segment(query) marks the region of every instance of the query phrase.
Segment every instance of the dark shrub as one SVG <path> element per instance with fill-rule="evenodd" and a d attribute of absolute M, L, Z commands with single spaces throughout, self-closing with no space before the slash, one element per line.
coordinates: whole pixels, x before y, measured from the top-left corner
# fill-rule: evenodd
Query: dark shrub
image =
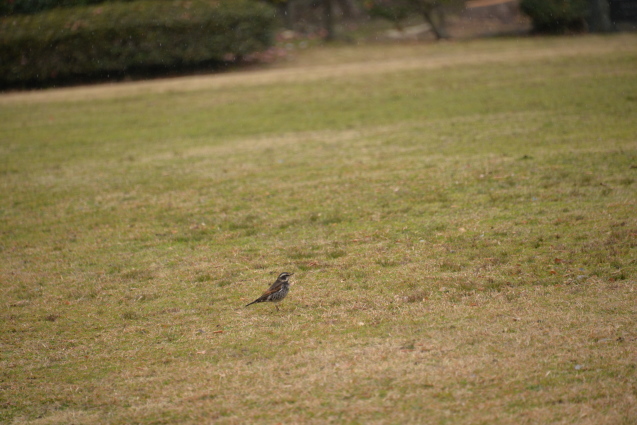
<path fill-rule="evenodd" d="M 54 10 L 36 15 L 4 17 L 0 19 L 0 85 L 39 84 L 51 80 L 124 72 L 134 69 L 168 68 L 175 69 L 242 56 L 266 49 L 271 45 L 275 19 L 272 9 L 265 4 L 248 0 L 207 1 L 203 0 L 152 1 L 143 0 L 129 3 L 107 3 L 97 6 Z"/>
<path fill-rule="evenodd" d="M 561 33 L 573 31 L 582 31 L 585 27 L 585 19 L 588 13 L 588 4 L 587 0 L 522 0 L 520 6 L 522 11 L 531 18 L 535 32 L 552 33 Z"/>
<path fill-rule="evenodd" d="M 19 14 L 34 14 L 57 8 L 63 8 L 94 5 L 107 2 L 118 1 L 135 1 L 133 0 L 0 0 L 0 16 Z"/>

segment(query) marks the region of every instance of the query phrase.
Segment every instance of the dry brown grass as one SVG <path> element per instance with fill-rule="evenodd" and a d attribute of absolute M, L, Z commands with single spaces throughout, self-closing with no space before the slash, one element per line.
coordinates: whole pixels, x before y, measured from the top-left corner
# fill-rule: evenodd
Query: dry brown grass
<path fill-rule="evenodd" d="M 0 209 L 0 345 L 0 421 L 13 424 L 309 423 L 632 424 L 637 416 L 637 253 L 635 117 L 637 72 L 634 34 L 608 37 L 500 40 L 432 46 L 335 47 L 313 51 L 286 68 L 253 73 L 0 95 L 2 154 L 0 180 L 5 198 Z M 282 270 L 295 271 L 295 285 L 279 311 L 264 303 L 245 308 Z M 342 64 L 310 66 L 327 54 L 344 58 Z"/>
<path fill-rule="evenodd" d="M 53 390 L 58 398 L 81 399 L 91 410 L 57 409 L 42 411 L 43 418 L 28 423 L 99 423 L 162 422 L 199 423 L 203 422 L 244 423 L 247 417 L 256 422 L 326 423 L 330 422 L 413 423 L 542 423 L 629 424 L 636 413 L 634 346 L 635 296 L 631 281 L 618 284 L 591 280 L 584 285 L 572 286 L 515 288 L 495 293 L 472 293 L 455 298 L 438 291 L 423 301 L 365 299 L 353 292 L 316 301 L 313 287 L 296 287 L 292 300 L 280 315 L 263 308 L 259 311 L 234 308 L 224 315 L 223 333 L 215 333 L 214 320 L 206 323 L 185 311 L 164 312 L 171 320 L 156 327 L 151 324 L 125 326 L 102 342 L 117 345 L 122 337 L 133 336 L 138 346 L 120 354 L 126 367 L 108 375 L 87 388 L 81 383 L 62 383 L 38 390 L 43 395 Z M 172 326 L 179 328 L 175 341 L 149 345 L 145 342 L 171 330 Z M 113 362 L 112 354 L 103 361 Z"/>

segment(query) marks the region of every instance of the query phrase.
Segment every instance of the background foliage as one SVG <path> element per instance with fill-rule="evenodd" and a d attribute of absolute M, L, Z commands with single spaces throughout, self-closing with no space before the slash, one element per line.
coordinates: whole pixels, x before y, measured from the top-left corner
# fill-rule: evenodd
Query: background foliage
<path fill-rule="evenodd" d="M 520 4 L 521 10 L 532 19 L 534 30 L 538 32 L 557 33 L 562 33 L 568 31 L 582 31 L 585 26 L 585 21 L 589 12 L 589 3 L 585 0 L 522 0 Z"/>
<path fill-rule="evenodd" d="M 271 7 L 265 4 L 247 0 L 213 2 L 201 0 L 177 1 L 143 0 L 142 1 L 109 3 L 90 7 L 59 9 L 35 15 L 5 17 L 0 22 L 0 50 L 2 59 L 0 63 L 0 84 L 7 86 L 20 84 L 45 83 L 71 77 L 122 72 L 134 69 L 177 68 L 201 63 L 218 62 L 269 48 L 276 21 Z"/>
<path fill-rule="evenodd" d="M 58 8 L 85 6 L 98 4 L 110 1 L 134 1 L 132 0 L 17 0 L 0 0 L 0 15 L 29 14 L 34 14 L 53 9 Z"/>
<path fill-rule="evenodd" d="M 449 38 L 445 27 L 444 12 L 442 6 L 452 2 L 448 0 L 368 0 L 364 3 L 371 15 L 387 19 L 395 23 L 400 26 L 401 22 L 409 17 L 414 15 L 423 17 L 430 26 L 437 39 Z"/>

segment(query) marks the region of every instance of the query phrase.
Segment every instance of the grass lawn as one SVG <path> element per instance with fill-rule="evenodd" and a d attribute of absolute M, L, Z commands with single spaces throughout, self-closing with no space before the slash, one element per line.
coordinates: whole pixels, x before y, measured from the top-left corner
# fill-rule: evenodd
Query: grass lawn
<path fill-rule="evenodd" d="M 431 44 L 336 46 L 311 49 L 289 62 L 266 69 L 211 76 L 0 94 L 0 422 L 10 424 L 342 423 L 523 424 L 634 424 L 637 417 L 637 34 L 603 36 L 503 39 Z M 278 313 L 272 304 L 244 305 L 259 296 L 282 271 L 295 272 L 291 291 Z"/>

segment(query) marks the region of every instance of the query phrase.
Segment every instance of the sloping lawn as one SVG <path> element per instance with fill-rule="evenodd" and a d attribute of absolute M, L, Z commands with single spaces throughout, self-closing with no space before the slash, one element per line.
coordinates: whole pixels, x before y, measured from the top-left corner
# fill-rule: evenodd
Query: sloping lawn
<path fill-rule="evenodd" d="M 234 424 L 263 423 L 634 424 L 637 410 L 637 34 L 596 37 L 497 39 L 468 42 L 317 48 L 277 68 L 231 74 L 0 95 L 0 422 L 11 424 Z M 278 313 L 270 303 L 243 306 L 261 294 L 281 271 L 295 272 L 292 289 Z"/>

